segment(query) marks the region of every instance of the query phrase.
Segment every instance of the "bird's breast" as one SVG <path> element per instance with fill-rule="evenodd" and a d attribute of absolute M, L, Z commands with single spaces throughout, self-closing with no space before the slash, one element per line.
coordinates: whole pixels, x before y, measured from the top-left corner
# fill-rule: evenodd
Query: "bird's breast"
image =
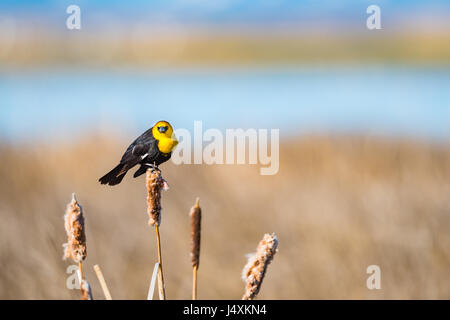
<path fill-rule="evenodd" d="M 160 139 L 158 142 L 158 149 L 163 153 L 167 154 L 171 153 L 174 148 L 176 145 L 175 141 L 172 139 L 168 138 L 166 139 Z"/>

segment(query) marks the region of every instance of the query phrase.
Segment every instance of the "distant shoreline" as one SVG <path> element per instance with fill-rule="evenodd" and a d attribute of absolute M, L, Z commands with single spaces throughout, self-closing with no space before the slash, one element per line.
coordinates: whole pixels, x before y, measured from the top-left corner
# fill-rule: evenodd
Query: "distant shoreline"
<path fill-rule="evenodd" d="M 124 34 L 116 35 L 98 33 L 93 35 L 83 33 L 41 34 L 42 30 L 35 33 L 15 38 L 2 43 L 0 54 L 3 67 L 29 68 L 38 66 L 83 65 L 103 67 L 130 66 L 150 67 L 217 66 L 241 66 L 250 65 L 263 66 L 269 64 L 282 65 L 320 63 L 345 63 L 350 64 L 373 63 L 400 63 L 426 65 L 450 65 L 450 33 L 387 33 L 380 31 L 346 35 L 326 34 L 308 36 L 291 34 L 287 36 L 256 34 L 174 34 L 152 36 Z"/>

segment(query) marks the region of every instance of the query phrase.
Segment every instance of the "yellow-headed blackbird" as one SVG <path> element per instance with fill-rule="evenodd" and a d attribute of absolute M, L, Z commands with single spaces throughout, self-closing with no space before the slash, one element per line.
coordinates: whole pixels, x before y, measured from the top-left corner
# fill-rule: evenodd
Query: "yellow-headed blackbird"
<path fill-rule="evenodd" d="M 98 180 L 102 184 L 108 184 L 112 186 L 119 184 L 123 179 L 127 172 L 134 167 L 139 164 L 140 168 L 135 172 L 134 177 L 135 178 L 145 173 L 148 168 L 157 167 L 171 158 L 172 151 L 178 143 L 174 134 L 172 126 L 167 121 L 159 121 L 154 126 L 139 137 L 130 145 L 124 154 L 119 164 L 112 170 L 100 179 Z"/>

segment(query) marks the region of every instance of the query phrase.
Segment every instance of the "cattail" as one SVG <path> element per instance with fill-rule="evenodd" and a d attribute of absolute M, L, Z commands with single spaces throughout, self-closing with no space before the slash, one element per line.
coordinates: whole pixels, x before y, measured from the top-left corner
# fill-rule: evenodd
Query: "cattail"
<path fill-rule="evenodd" d="M 277 250 L 278 244 L 278 240 L 275 234 L 265 234 L 258 246 L 255 254 L 250 255 L 247 263 L 243 270 L 242 278 L 246 284 L 246 290 L 242 300 L 253 300 L 257 296 L 259 292 L 268 266 L 271 262 Z"/>
<path fill-rule="evenodd" d="M 93 296 L 89 293 L 90 289 L 89 283 L 88 285 L 83 278 L 82 267 L 82 262 L 86 259 L 87 253 L 86 244 L 85 227 L 82 207 L 76 200 L 75 194 L 72 194 L 72 201 L 68 204 L 64 218 L 65 222 L 65 228 L 69 242 L 63 245 L 64 249 L 64 259 L 71 259 L 78 264 L 78 268 L 80 287 L 82 298 L 84 300 L 91 300 Z M 88 299 L 90 295 L 90 299 Z"/>
<path fill-rule="evenodd" d="M 149 217 L 149 226 L 160 226 L 161 220 L 161 190 L 168 190 L 168 185 L 166 181 L 162 178 L 160 170 L 147 170 L 146 182 L 147 186 L 148 193 L 147 202 L 148 206 L 147 210 Z"/>
<path fill-rule="evenodd" d="M 197 300 L 197 272 L 199 267 L 200 255 L 201 230 L 201 209 L 199 206 L 199 198 L 197 198 L 195 205 L 191 209 L 190 215 L 191 223 L 191 258 L 193 270 L 193 300 Z"/>
<path fill-rule="evenodd" d="M 159 228 L 161 221 L 161 191 L 169 189 L 168 183 L 162 178 L 160 170 L 154 169 L 147 170 L 146 178 L 147 192 L 148 190 L 147 203 L 148 207 L 147 210 L 149 217 L 149 225 L 155 227 L 157 241 L 158 257 L 159 268 L 158 277 L 158 283 L 160 300 L 166 300 L 165 291 L 165 286 L 164 281 L 162 260 L 161 247 L 160 235 Z"/>
<path fill-rule="evenodd" d="M 64 259 L 71 258 L 75 263 L 80 263 L 85 260 L 87 255 L 85 230 L 83 212 L 82 208 L 77 201 L 73 193 L 71 203 L 68 204 L 66 212 L 64 217 L 65 223 L 65 227 L 68 239 L 67 243 L 63 245 L 64 249 Z"/>
<path fill-rule="evenodd" d="M 197 198 L 195 205 L 191 209 L 190 213 L 191 225 L 191 259 L 193 267 L 199 267 L 200 246 L 201 234 L 201 209 L 199 206 L 199 199 Z"/>
<path fill-rule="evenodd" d="M 90 287 L 89 283 L 85 280 L 82 280 L 81 283 L 80 287 L 82 296 L 82 300 L 93 300 L 91 287 Z"/>

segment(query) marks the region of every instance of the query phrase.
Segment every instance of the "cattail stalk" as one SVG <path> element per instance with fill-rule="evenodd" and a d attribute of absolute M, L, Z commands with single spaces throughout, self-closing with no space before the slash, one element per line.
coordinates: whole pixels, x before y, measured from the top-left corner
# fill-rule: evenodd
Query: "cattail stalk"
<path fill-rule="evenodd" d="M 105 280 L 103 274 L 99 265 L 95 265 L 94 268 L 94 270 L 100 283 L 102 290 L 107 301 L 108 300 L 112 300 L 112 297 Z"/>
<path fill-rule="evenodd" d="M 158 256 L 159 271 L 158 274 L 158 282 L 159 294 L 160 300 L 166 300 L 165 291 L 165 286 L 163 273 L 162 262 L 161 245 L 159 227 L 157 224 L 155 227 L 157 240 Z"/>
<path fill-rule="evenodd" d="M 83 280 L 83 272 L 82 263 L 80 260 L 78 263 L 79 274 L 79 278 L 80 284 Z"/>
<path fill-rule="evenodd" d="M 84 279 L 82 271 L 82 263 L 86 258 L 87 255 L 86 240 L 84 219 L 82 206 L 77 202 L 75 195 L 73 193 L 71 202 L 68 204 L 64 218 L 65 222 L 65 228 L 68 239 L 67 243 L 63 245 L 64 249 L 64 259 L 72 259 L 76 263 L 78 263 L 79 271 L 80 285 L 82 297 L 86 296 L 83 292 L 83 283 Z"/>
<path fill-rule="evenodd" d="M 91 288 L 89 284 L 86 280 L 82 280 L 80 286 L 80 287 L 82 298 L 80 299 L 85 300 L 93 300 L 92 292 Z"/>
<path fill-rule="evenodd" d="M 193 269 L 193 285 L 192 300 L 197 300 L 197 282 L 198 266 L 194 266 Z"/>
<path fill-rule="evenodd" d="M 168 189 L 168 185 L 166 181 L 162 178 L 160 170 L 154 169 L 148 169 L 146 176 L 146 182 L 148 194 L 147 199 L 147 210 L 149 217 L 149 225 L 155 227 L 157 241 L 158 255 L 159 270 L 158 275 L 158 281 L 160 300 L 166 300 L 165 292 L 165 288 L 162 264 L 161 244 L 159 227 L 161 223 L 161 195 L 162 191 Z"/>
<path fill-rule="evenodd" d="M 192 207 L 190 212 L 191 228 L 191 258 L 193 270 L 193 288 L 192 299 L 197 301 L 197 275 L 199 266 L 200 256 L 201 229 L 201 209 L 199 205 L 199 198 L 197 198 L 194 207 Z"/>
<path fill-rule="evenodd" d="M 243 280 L 246 284 L 246 289 L 242 300 L 251 300 L 255 299 L 259 292 L 268 267 L 277 251 L 278 245 L 278 240 L 275 234 L 265 234 L 258 246 L 255 254 L 250 255 L 247 263 L 243 270 L 242 277 Z"/>

